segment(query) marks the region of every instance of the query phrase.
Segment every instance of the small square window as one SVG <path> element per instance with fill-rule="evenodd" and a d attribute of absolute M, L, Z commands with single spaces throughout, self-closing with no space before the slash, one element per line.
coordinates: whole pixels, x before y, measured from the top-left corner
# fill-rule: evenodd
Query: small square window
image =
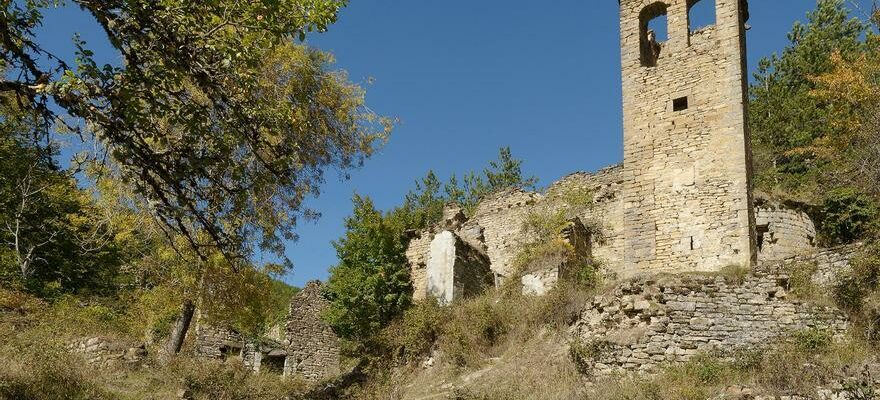
<path fill-rule="evenodd" d="M 687 110 L 689 106 L 688 99 L 688 97 L 682 97 L 673 100 L 673 111 L 677 112 L 680 111 Z"/>

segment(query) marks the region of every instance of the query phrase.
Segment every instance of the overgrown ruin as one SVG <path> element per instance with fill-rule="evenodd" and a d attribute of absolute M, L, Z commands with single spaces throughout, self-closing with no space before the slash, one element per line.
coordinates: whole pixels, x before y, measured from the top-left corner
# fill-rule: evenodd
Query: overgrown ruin
<path fill-rule="evenodd" d="M 572 280 L 587 263 L 617 287 L 593 300 L 571 327 L 572 340 L 592 343 L 601 349 L 592 366 L 597 373 L 656 370 L 663 363 L 684 361 L 703 351 L 756 347 L 793 330 L 815 328 L 841 335 L 849 325 L 844 315 L 834 308 L 813 306 L 790 298 L 791 265 L 809 262 L 817 267 L 809 278 L 820 285 L 830 285 L 836 272 L 846 268 L 855 248 L 819 249 L 816 240 L 816 227 L 801 204 L 779 202 L 753 194 L 751 187 L 751 158 L 746 117 L 745 34 L 748 7 L 747 0 L 715 0 L 715 24 L 695 30 L 688 14 L 698 0 L 620 0 L 624 148 L 623 163 L 591 173 L 579 172 L 568 175 L 538 193 L 513 188 L 484 197 L 468 215 L 458 205 L 448 204 L 439 223 L 420 232 L 411 232 L 406 252 L 416 301 L 432 298 L 445 306 L 507 284 L 518 285 L 524 295 L 543 295 L 563 281 Z M 199 336 L 201 354 L 217 359 L 236 352 L 256 371 L 283 351 L 282 373 L 312 381 L 338 373 L 339 349 L 336 337 L 319 316 L 327 301 L 320 296 L 319 283 L 312 282 L 292 300 L 283 342 L 255 345 L 224 332 Z M 566 223 L 553 233 L 568 251 L 548 251 L 523 263 L 522 251 L 544 238 L 525 228 L 528 219 L 564 216 Z M 668 40 L 660 43 L 648 23 L 660 15 L 668 16 Z"/>

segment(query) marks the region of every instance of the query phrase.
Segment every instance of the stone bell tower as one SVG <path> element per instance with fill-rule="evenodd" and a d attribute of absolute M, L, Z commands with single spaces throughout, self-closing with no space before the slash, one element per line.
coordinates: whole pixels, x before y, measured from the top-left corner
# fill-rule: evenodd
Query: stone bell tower
<path fill-rule="evenodd" d="M 754 222 L 751 188 L 751 155 L 748 138 L 745 39 L 745 23 L 748 17 L 748 0 L 620 0 L 624 135 L 624 275 L 659 272 L 716 271 L 728 265 L 750 266 L 755 260 Z M 689 19 L 691 8 L 700 1 L 715 1 L 715 25 L 692 31 Z M 650 20 L 667 15 L 669 40 L 660 43 L 648 27 Z"/>

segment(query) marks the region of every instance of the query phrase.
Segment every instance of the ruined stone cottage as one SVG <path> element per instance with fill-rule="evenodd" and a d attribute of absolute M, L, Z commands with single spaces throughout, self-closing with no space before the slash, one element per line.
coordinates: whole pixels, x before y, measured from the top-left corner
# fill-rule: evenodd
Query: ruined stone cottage
<path fill-rule="evenodd" d="M 195 354 L 201 358 L 225 361 L 231 358 L 237 358 L 247 368 L 256 373 L 261 372 L 276 373 L 310 382 L 314 382 L 337 374 L 339 367 L 339 347 L 338 340 L 329 325 L 322 321 L 320 315 L 330 303 L 320 295 L 321 282 L 313 281 L 291 298 L 289 311 L 285 323 L 278 329 L 271 329 L 269 335 L 259 338 L 248 338 L 228 327 L 219 327 L 200 322 L 196 329 Z"/>
<path fill-rule="evenodd" d="M 329 325 L 321 319 L 322 312 L 329 306 L 329 302 L 321 294 L 321 281 L 311 281 L 298 293 L 292 298 L 286 324 L 286 334 L 288 341 L 288 351 L 284 371 L 285 375 L 299 377 L 309 382 L 313 382 L 333 376 L 339 372 L 339 340 Z"/>

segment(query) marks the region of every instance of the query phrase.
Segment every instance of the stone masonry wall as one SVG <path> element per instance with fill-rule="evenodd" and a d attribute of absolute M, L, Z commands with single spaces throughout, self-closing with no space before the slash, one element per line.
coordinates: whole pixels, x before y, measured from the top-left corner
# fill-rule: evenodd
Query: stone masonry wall
<path fill-rule="evenodd" d="M 450 304 L 455 300 L 478 295 L 493 284 L 492 275 L 488 258 L 483 252 L 473 247 L 451 231 L 445 230 L 435 235 L 430 247 L 430 253 L 426 270 L 427 280 L 427 286 L 414 286 L 414 292 L 426 293 L 439 300 L 440 304 Z"/>
<path fill-rule="evenodd" d="M 591 232 L 591 255 L 597 260 L 609 271 L 617 271 L 623 268 L 623 198 L 621 194 L 623 183 L 623 165 L 614 165 L 602 169 L 594 173 L 579 172 L 571 174 L 550 185 L 547 190 L 546 202 L 560 203 L 556 207 L 564 207 L 564 194 L 573 190 L 589 191 L 594 194 L 593 205 L 580 213 L 576 216 L 585 224 L 600 228 L 599 232 Z"/>
<path fill-rule="evenodd" d="M 195 352 L 197 356 L 210 359 L 220 359 L 231 356 L 241 356 L 241 351 L 244 347 L 245 343 L 244 338 L 238 333 L 230 329 L 211 326 L 200 321 L 196 328 Z"/>
<path fill-rule="evenodd" d="M 565 193 L 573 191 L 590 191 L 594 197 L 592 206 L 581 211 L 577 217 L 587 225 L 600 228 L 598 232 L 591 232 L 590 247 L 592 257 L 612 276 L 627 276 L 624 260 L 624 211 L 622 190 L 624 186 L 623 166 L 615 165 L 593 173 L 579 172 L 568 175 L 550 185 L 543 194 L 520 191 L 505 191 L 492 196 L 479 205 L 475 216 L 458 224 L 441 223 L 439 227 L 414 234 L 406 253 L 410 265 L 413 284 L 417 289 L 426 287 L 425 269 L 432 239 L 438 229 L 450 228 L 464 240 L 476 248 L 483 248 L 489 257 L 492 271 L 502 277 L 512 272 L 512 262 L 524 244 L 533 239 L 523 234 L 522 227 L 525 218 L 529 213 L 541 208 L 557 209 L 566 207 Z M 819 250 L 813 242 L 815 228 L 809 217 L 803 212 L 785 205 L 761 201 L 755 209 L 764 242 L 758 256 L 762 262 L 781 260 L 800 255 L 808 256 Z M 424 290 L 416 290 L 415 300 L 424 299 Z"/>
<path fill-rule="evenodd" d="M 749 187 L 750 157 L 746 119 L 744 5 L 743 0 L 716 0 L 716 24 L 693 32 L 689 31 L 688 14 L 689 0 L 621 0 L 620 5 L 624 133 L 624 265 L 621 276 L 632 276 L 642 272 L 716 271 L 730 264 L 749 265 L 754 262 L 754 218 Z M 649 19 L 664 14 L 668 17 L 668 41 L 655 45 L 650 44 L 647 28 Z M 644 50 L 659 48 L 659 59 L 648 61 Z"/>
<path fill-rule="evenodd" d="M 67 347 L 70 352 L 82 355 L 90 365 L 107 368 L 108 367 L 115 367 L 123 364 L 128 365 L 140 365 L 146 360 L 147 356 L 146 346 L 141 343 L 137 344 L 131 343 L 99 337 L 85 337 L 70 342 Z"/>
<path fill-rule="evenodd" d="M 837 336 L 843 335 L 847 327 L 846 317 L 836 309 L 816 306 L 790 299 L 783 287 L 789 276 L 778 265 L 758 268 L 741 282 L 727 281 L 724 277 L 701 274 L 662 276 L 651 278 L 644 277 L 619 285 L 611 293 L 596 298 L 591 307 L 585 310 L 573 328 L 574 335 L 582 341 L 596 344 L 601 350 L 594 366 L 596 372 L 602 374 L 617 371 L 652 371 L 664 363 L 686 361 L 696 354 L 705 352 L 757 348 L 794 331 L 811 328 L 828 330 Z"/>
<path fill-rule="evenodd" d="M 808 263 L 816 267 L 812 277 L 813 282 L 824 288 L 830 288 L 837 280 L 840 273 L 845 272 L 849 270 L 851 261 L 861 249 L 864 244 L 856 243 L 857 244 L 846 245 L 828 249 L 824 249 L 815 253 L 790 257 L 778 263 L 781 268 L 787 268 L 791 265 Z"/>
<path fill-rule="evenodd" d="M 540 194 L 518 190 L 510 190 L 499 193 L 480 202 L 473 216 L 465 225 L 465 229 L 477 225 L 482 228 L 482 233 L 485 239 L 487 254 L 490 260 L 492 272 L 502 277 L 508 277 L 513 271 L 513 261 L 522 246 L 533 239 L 524 234 L 522 228 L 525 217 L 542 198 Z"/>
<path fill-rule="evenodd" d="M 311 281 L 291 299 L 290 308 L 287 320 L 287 336 L 289 344 L 283 375 L 299 377 L 309 382 L 314 382 L 334 375 L 339 372 L 339 340 L 331 328 L 320 317 L 321 313 L 329 306 L 329 302 L 321 296 L 321 283 L 317 281 Z"/>

